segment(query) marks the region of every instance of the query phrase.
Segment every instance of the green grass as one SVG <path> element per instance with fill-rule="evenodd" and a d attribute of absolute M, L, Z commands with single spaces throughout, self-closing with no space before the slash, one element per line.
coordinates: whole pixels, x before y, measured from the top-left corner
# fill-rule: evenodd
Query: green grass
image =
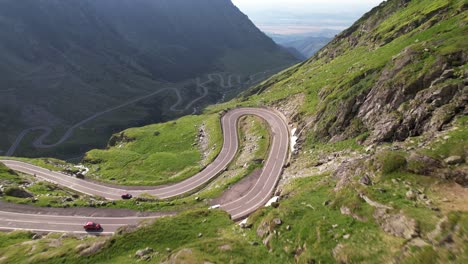
<path fill-rule="evenodd" d="M 213 187 L 181 199 L 138 204 L 134 201 L 120 201 L 106 206 L 151 210 L 193 209 L 172 218 L 159 219 L 155 223 L 128 234 L 118 235 L 108 241 L 103 251 L 90 257 L 76 258 L 76 246 L 79 242 L 71 240 L 62 248 L 34 253 L 41 256 L 33 262 L 53 263 L 72 262 L 122 263 L 135 262 L 134 251 L 150 246 L 160 253 L 153 256 L 154 263 L 162 261 L 184 248 L 192 250 L 186 257 L 194 262 L 235 263 L 387 263 L 397 261 L 403 263 L 466 263 L 468 248 L 466 241 L 468 229 L 467 212 L 432 210 L 441 204 L 437 199 L 444 196 L 431 187 L 447 183 L 439 179 L 409 173 L 408 168 L 419 165 L 406 162 L 407 153 L 386 150 L 362 162 L 362 172 L 370 175 L 374 185 L 365 186 L 357 182 L 362 174 L 351 178 L 350 183 L 340 190 L 334 191 L 337 180 L 326 174 L 293 181 L 283 188 L 283 197 L 278 208 L 263 208 L 248 218 L 252 229 L 240 229 L 222 212 L 204 210 L 209 200 L 222 193 L 229 185 L 238 181 L 259 165 L 253 164 L 226 180 L 221 177 L 212 183 Z M 311 155 L 341 151 L 363 151 L 360 143 L 371 134 L 361 120 L 355 118 L 345 125 L 335 118 L 342 112 L 342 105 L 375 86 L 384 70 L 395 70 L 395 61 L 400 56 L 414 55 L 414 62 L 400 70 L 396 77 L 387 83 L 385 89 L 413 83 L 431 70 L 439 59 L 466 49 L 467 22 L 466 1 L 456 0 L 413 0 L 405 8 L 397 7 L 397 1 L 389 1 L 381 6 L 379 14 L 374 14 L 372 19 L 385 20 L 367 35 L 359 31 L 351 32 L 351 37 L 356 37 L 359 43 L 353 47 L 347 40 L 335 42 L 311 60 L 282 72 L 256 86 L 237 99 L 207 108 L 205 116 L 184 118 L 178 121 L 124 131 L 130 142 L 120 142 L 107 150 L 98 150 L 88 153 L 87 160 L 98 180 L 124 184 L 151 185 L 176 181 L 192 175 L 214 158 L 222 140 L 217 111 L 240 106 L 271 106 L 295 94 L 305 94 L 305 102 L 301 107 L 297 117 L 300 122 L 315 114 L 320 114 L 313 127 L 307 128 L 303 150 Z M 422 239 L 427 241 L 428 235 L 447 213 L 450 220 L 443 228 L 442 236 L 453 235 L 454 243 L 449 246 L 411 247 L 406 252 L 407 241 L 385 233 L 374 218 L 375 209 L 358 196 L 361 192 L 374 201 L 393 207 L 388 213 L 401 213 L 418 221 Z M 466 116 L 454 122 L 458 128 L 448 133 L 449 139 L 438 139 L 422 150 L 415 142 L 416 151 L 441 160 L 453 155 L 466 156 Z M 198 149 L 194 144 L 198 125 L 204 122 L 211 133 L 210 147 L 217 146 L 206 160 L 202 160 Z M 16 246 L 9 242 L 0 254 L 6 254 L 16 263 L 32 262 L 26 254 L 32 249 L 25 245 Z M 429 205 L 420 200 L 411 201 L 405 197 L 409 189 L 422 190 L 433 203 Z M 262 239 L 255 232 L 265 224 L 272 235 L 269 250 L 262 245 Z M 348 139 L 330 144 L 323 144 L 336 132 L 346 134 Z M 258 122 L 251 129 L 256 135 L 266 135 L 265 127 Z M 265 155 L 268 144 L 260 140 L 258 152 L 252 156 L 261 157 Z M 357 220 L 340 212 L 343 206 L 364 220 Z M 447 7 L 448 11 L 436 17 L 430 18 L 431 13 Z M 454 63 L 458 75 L 468 67 Z M 277 226 L 271 223 L 274 218 L 280 218 L 284 224 Z M 418 26 L 406 33 L 398 33 L 413 24 Z M 39 185 L 35 191 L 39 193 L 46 191 Z M 227 244 L 231 249 L 224 251 L 219 248 Z M 258 247 L 249 242 L 258 242 Z M 339 56 L 331 56 L 331 51 Z"/>
<path fill-rule="evenodd" d="M 167 211 L 178 210 L 184 210 L 196 208 L 205 208 L 209 206 L 206 202 L 219 196 L 231 186 L 240 181 L 262 165 L 253 161 L 260 159 L 265 159 L 268 154 L 270 141 L 269 129 L 267 125 L 263 120 L 256 117 L 248 116 L 241 119 L 239 129 L 239 133 L 241 150 L 246 151 L 241 147 L 245 145 L 244 136 L 258 138 L 256 142 L 257 146 L 256 150 L 248 156 L 247 168 L 238 162 L 240 152 L 228 168 L 228 171 L 223 173 L 205 188 L 194 194 L 169 201 L 161 201 L 149 203 L 141 203 L 137 206 L 132 201 L 118 201 L 115 206 L 126 208 L 134 208 L 140 210 L 163 210 Z M 231 170 L 237 172 L 232 176 Z"/>
<path fill-rule="evenodd" d="M 424 153 L 434 158 L 439 159 L 443 159 L 447 158 L 451 156 L 459 156 L 466 159 L 466 151 L 468 148 L 468 116 L 464 116 L 457 119 L 454 125 L 455 125 L 456 129 L 447 133 L 448 139 L 444 140 L 440 140 L 432 143 L 430 148 L 424 151 Z"/>
<path fill-rule="evenodd" d="M 121 132 L 127 139 L 119 142 L 105 150 L 93 150 L 87 153 L 84 159 L 84 163 L 91 168 L 90 175 L 97 180 L 110 183 L 128 185 L 158 185 L 177 182 L 187 178 L 198 172 L 218 154 L 222 145 L 222 137 L 218 114 L 213 115 L 191 116 L 184 117 L 176 121 L 162 124 L 157 124 L 139 128 L 134 128 Z M 203 161 L 199 148 L 196 144 L 199 127 L 204 124 L 209 135 L 208 149 L 213 149 L 207 159 Z M 116 134 L 114 138 L 120 136 Z"/>
<path fill-rule="evenodd" d="M 251 116 L 245 116 L 240 122 L 239 135 L 242 142 L 244 137 L 251 137 L 256 138 L 255 142 L 256 150 L 253 154 L 251 160 L 263 160 L 267 159 L 268 154 L 270 145 L 270 132 L 268 124 L 262 119 L 257 117 Z M 262 163 L 249 162 L 247 170 L 250 172 L 254 170 L 262 167 Z"/>
<path fill-rule="evenodd" d="M 78 246 L 84 244 L 91 245 L 102 238 L 87 238 L 83 240 L 72 238 L 59 238 L 60 235 L 51 235 L 46 238 L 28 243 L 23 243 L 32 236 L 28 233 L 16 233 L 0 235 L 0 255 L 6 257 L 6 263 L 132 263 L 138 262 L 134 255 L 137 250 L 149 247 L 154 248 L 151 263 L 159 263 L 177 255 L 180 261 L 184 259 L 193 263 L 207 262 L 218 263 L 308 263 L 312 261 L 318 263 L 334 263 L 338 262 L 359 263 L 387 263 L 397 258 L 404 263 L 425 263 L 429 257 L 443 263 L 462 263 L 466 259 L 464 239 L 468 233 L 468 213 L 452 212 L 448 214 L 449 222 L 443 226 L 441 237 L 452 234 L 455 242 L 451 247 L 437 247 L 434 252 L 425 247 L 420 248 L 412 247 L 408 253 L 402 254 L 401 248 L 406 244 L 406 240 L 386 234 L 372 218 L 372 209 L 363 200 L 359 199 L 353 185 L 338 193 L 333 190 L 337 181 L 326 174 L 292 181 L 284 187 L 283 194 L 284 198 L 277 208 L 263 208 L 248 218 L 253 227 L 249 229 L 242 229 L 230 220 L 227 214 L 219 210 L 196 209 L 184 212 L 174 217 L 161 218 L 130 233 L 124 232 L 106 240 L 102 250 L 90 256 L 78 256 Z M 404 198 L 405 189 L 401 186 L 395 186 L 390 179 L 397 178 L 410 182 L 416 188 L 425 188 L 433 183 L 434 179 L 414 175 L 390 174 L 375 181 L 374 185 L 363 189 L 369 197 L 381 203 L 389 205 L 415 219 L 421 224 L 422 238 L 426 240 L 426 235 L 434 229 L 434 223 L 443 217 L 436 212 L 421 206 L 415 207 Z M 341 206 L 348 206 L 361 216 L 365 216 L 366 220 L 360 221 L 340 213 Z M 257 237 L 257 230 L 264 226 L 272 235 L 268 248 L 262 245 L 263 237 Z M 272 223 L 273 218 L 279 218 L 283 221 L 279 227 Z M 50 246 L 52 241 L 59 239 L 59 247 Z M 387 193 L 380 193 L 379 188 L 387 188 Z M 179 253 L 185 249 L 185 254 Z"/>
<path fill-rule="evenodd" d="M 432 70 L 437 59 L 463 50 L 468 43 L 465 37 L 468 32 L 466 12 L 457 12 L 465 2 L 461 0 L 450 1 L 442 0 L 435 1 L 419 0 L 410 2 L 407 8 L 396 7 L 396 1 L 389 1 L 380 8 L 380 13 L 371 15 L 373 20 L 385 20 L 379 24 L 368 34 L 364 34 L 359 30 L 352 33 L 353 37 L 357 38 L 360 43 L 356 46 L 351 46 L 347 40 L 333 42 L 324 50 L 308 61 L 278 74 L 247 92 L 248 97 L 242 97 L 224 104 L 216 105 L 208 108 L 207 112 L 239 106 L 256 106 L 273 105 L 284 99 L 299 93 L 305 94 L 306 99 L 300 110 L 299 117 L 305 121 L 309 116 L 319 114 L 319 118 L 314 123 L 314 129 L 309 129 L 306 137 L 309 141 L 303 146 L 304 150 L 312 148 L 317 141 L 326 141 L 337 132 L 344 132 L 349 138 L 353 138 L 366 132 L 366 128 L 360 125 L 360 120 L 355 119 L 351 120 L 351 125 L 341 123 L 336 118 L 341 111 L 343 104 L 348 102 L 360 94 L 374 87 L 384 69 L 392 70 L 395 66 L 392 59 L 408 48 L 413 52 L 415 62 L 401 69 L 397 77 L 387 84 L 386 90 L 399 85 L 406 86 Z M 431 20 L 426 21 L 426 15 L 445 6 L 449 9 L 438 17 L 446 16 L 440 22 L 432 24 Z M 420 25 L 408 33 L 395 34 L 399 26 L 412 23 Z M 389 43 L 378 45 L 379 40 L 390 39 Z M 335 51 L 339 56 L 329 55 L 330 51 Z M 430 52 L 425 52 L 424 48 L 429 48 Z M 463 69 L 463 65 L 458 68 Z"/>
<path fill-rule="evenodd" d="M 12 245 L 26 241 L 30 240 L 33 236 L 31 232 L 19 231 L 16 231 L 8 233 L 0 232 L 0 249 L 6 248 Z"/>
<path fill-rule="evenodd" d="M 302 263 L 313 259 L 322 262 L 335 262 L 331 252 L 339 242 L 345 245 L 344 253 L 352 262 L 372 259 L 385 260 L 389 251 L 384 247 L 400 243 L 398 239 L 391 238 L 383 234 L 373 222 L 362 223 L 340 214 L 339 210 L 324 206 L 323 202 L 334 196 L 330 191 L 332 185 L 318 177 L 314 177 L 295 181 L 288 189 L 289 198 L 281 202 L 280 207 L 276 209 L 264 209 L 252 217 L 256 223 L 253 229 L 242 230 L 230 221 L 226 213 L 216 210 L 212 211 L 200 210 L 185 212 L 175 217 L 158 219 L 155 223 L 141 228 L 134 232 L 115 236 L 108 242 L 102 251 L 90 257 L 76 257 L 76 246 L 82 242 L 71 239 L 65 240 L 60 248 L 49 248 L 47 257 L 38 250 L 31 257 L 24 253 L 32 249 L 25 245 L 0 249 L 0 254 L 7 252 L 8 260 L 17 263 L 26 263 L 33 260 L 37 263 L 125 263 L 137 261 L 133 256 L 137 250 L 149 247 L 160 253 L 153 256 L 153 262 L 163 261 L 171 254 L 187 247 L 193 251 L 189 256 L 191 261 L 208 261 L 216 263 L 225 263 L 231 261 L 235 263 L 271 263 L 275 262 L 294 263 L 294 251 L 302 246 L 306 249 L 299 258 Z M 255 231 L 260 222 L 269 221 L 275 217 L 280 217 L 284 224 L 276 229 L 279 235 L 275 235 L 272 241 L 272 252 L 268 253 L 267 247 L 249 245 L 255 241 L 261 243 L 262 238 L 256 236 Z M 352 235 L 348 241 L 343 238 L 346 233 Z M 226 245 L 230 246 L 227 252 L 220 248 Z M 290 225 L 292 230 L 286 231 L 286 225 Z M 384 239 L 388 244 L 376 243 Z M 335 223 L 338 228 L 332 228 Z"/>
<path fill-rule="evenodd" d="M 45 249 L 48 240 L 39 241 L 36 246 L 36 250 L 31 249 L 30 245 L 4 247 L 0 249 L 0 254 L 8 258 L 8 262 L 21 263 L 77 263 L 133 263 L 138 261 L 133 257 L 137 250 L 151 247 L 158 253 L 153 255 L 152 262 L 157 263 L 165 259 L 171 254 L 188 247 L 194 252 L 190 256 L 193 262 L 208 261 L 216 263 L 225 263 L 233 259 L 238 263 L 244 263 L 254 259 L 264 263 L 274 261 L 274 257 L 268 254 L 267 250 L 263 248 L 250 246 L 247 241 L 238 236 L 232 229 L 236 229 L 235 224 L 228 218 L 227 214 L 218 210 L 211 211 L 205 210 L 196 210 L 183 213 L 175 217 L 158 219 L 152 224 L 141 228 L 133 232 L 113 236 L 105 245 L 102 251 L 90 257 L 77 257 L 76 246 L 87 242 L 72 238 L 62 239 L 62 245 L 58 248 L 49 247 Z M 219 248 L 224 245 L 228 245 L 232 248 L 227 252 Z M 6 246 L 16 242 L 11 238 Z M 97 239 L 87 238 L 92 242 Z M 33 251 L 32 255 L 25 254 Z"/>
<path fill-rule="evenodd" d="M 16 173 L 0 163 L 0 185 L 4 187 L 4 192 L 0 194 L 0 200 L 7 202 L 21 204 L 29 204 L 40 207 L 82 207 L 89 206 L 91 202 L 91 197 L 76 192 L 64 186 L 59 186 L 50 182 L 42 181 L 32 176 L 21 173 Z M 30 198 L 19 198 L 10 195 L 9 190 L 13 189 L 20 189 L 29 193 L 34 196 Z M 46 164 L 50 167 L 54 167 L 43 160 L 26 160 L 38 165 L 42 164 Z M 73 199 L 70 201 L 65 201 L 66 198 Z M 96 198 L 92 200 L 98 201 L 100 199 Z"/>
<path fill-rule="evenodd" d="M 439 220 L 439 216 L 432 210 L 431 206 L 426 205 L 422 200 L 412 201 L 406 198 L 406 192 L 410 190 L 422 190 L 429 200 L 435 198 L 435 194 L 429 190 L 438 182 L 435 178 L 412 174 L 407 172 L 402 171 L 400 172 L 395 172 L 383 175 L 380 180 L 377 181 L 377 187 L 369 188 L 366 193 L 372 199 L 380 203 L 392 206 L 395 210 L 397 212 L 401 210 L 408 216 L 418 221 L 421 231 L 426 234 L 433 230 Z M 387 190 L 381 193 L 380 189 Z M 396 183 L 391 179 L 397 179 Z M 406 187 L 408 183 L 410 187 Z"/>
<path fill-rule="evenodd" d="M 45 181 L 40 181 L 32 176 L 20 173 L 19 174 L 3 173 L 0 172 L 0 184 L 4 186 L 4 193 L 0 195 L 0 200 L 7 202 L 19 204 L 28 204 L 40 207 L 86 207 L 99 201 L 103 202 L 103 200 L 98 198 L 91 199 L 91 197 L 76 192 L 63 186 L 59 186 Z M 31 194 L 34 197 L 26 198 L 22 198 L 11 196 L 8 191 L 12 189 L 21 189 Z M 66 201 L 67 197 L 71 201 Z M 111 203 L 105 203 L 111 205 Z"/>
<path fill-rule="evenodd" d="M 205 208 L 209 206 L 204 202 L 217 197 L 223 193 L 228 187 L 238 182 L 262 165 L 253 161 L 260 159 L 265 159 L 268 154 L 270 141 L 269 129 L 267 125 L 263 120 L 256 117 L 246 116 L 240 123 L 239 131 L 240 135 L 240 143 L 241 149 L 244 144 L 244 136 L 255 138 L 257 147 L 255 151 L 249 155 L 249 159 L 248 166 L 238 171 L 236 175 L 226 178 L 222 175 L 206 188 L 195 194 L 168 201 L 151 201 L 147 202 L 132 200 L 120 200 L 112 202 L 107 202 L 98 198 L 95 202 L 87 196 L 79 194 L 62 186 L 58 186 L 48 182 L 36 182 L 37 179 L 29 175 L 12 173 L 7 167 L 0 165 L 0 181 L 2 181 L 4 186 L 18 187 L 20 183 L 25 183 L 34 182 L 36 183 L 24 189 L 34 195 L 34 198 L 18 198 L 4 195 L 1 199 L 8 202 L 22 204 L 28 204 L 40 207 L 86 207 L 91 206 L 101 208 L 120 208 L 131 209 L 139 211 L 179 211 L 196 208 Z M 207 161 L 214 158 L 219 151 L 220 144 L 215 145 L 211 143 L 222 139 L 222 134 L 217 130 L 219 119 L 212 118 L 205 120 L 207 132 L 214 137 L 210 142 L 210 148 L 215 148 L 206 160 Z M 72 166 L 56 159 L 26 159 L 14 158 L 54 170 L 63 170 L 63 168 L 53 166 L 56 164 Z M 79 198 L 69 202 L 63 199 L 77 194 Z M 232 164 L 231 169 L 238 169 Z M 195 197 L 200 197 L 199 201 L 195 200 Z M 234 160 L 234 164 L 238 161 Z"/>
<path fill-rule="evenodd" d="M 15 183 L 19 183 L 19 179 L 16 172 L 15 174 L 15 172 L 11 170 L 2 163 L 0 163 L 0 181 L 2 184 L 11 182 Z"/>
<path fill-rule="evenodd" d="M 272 244 L 273 254 L 279 256 L 278 262 L 287 263 L 294 262 L 294 254 L 299 248 L 303 251 L 298 258 L 300 263 L 307 263 L 313 260 L 317 263 L 335 263 L 335 259 L 332 252 L 339 243 L 343 245 L 343 251 L 340 255 L 351 263 L 375 261 L 382 263 L 387 259 L 392 252 L 392 248 L 400 244 L 401 240 L 385 235 L 373 221 L 361 222 L 341 214 L 338 207 L 324 205 L 326 201 L 336 199 L 333 190 L 333 182 L 329 181 L 327 176 L 316 176 L 298 180 L 286 188 L 285 194 L 290 198 L 280 202 L 280 206 L 276 209 L 265 209 L 256 215 L 264 215 L 255 221 L 254 230 L 263 223 L 277 217 L 285 222 L 274 230 L 282 235 L 275 235 Z M 347 234 L 351 235 L 349 239 L 342 238 Z M 290 230 L 285 229 L 289 224 Z M 336 229 L 332 225 L 337 225 Z"/>
<path fill-rule="evenodd" d="M 381 172 L 385 175 L 385 174 L 389 174 L 402 169 L 406 167 L 407 162 L 404 154 L 399 152 L 391 151 L 383 151 L 385 152 L 380 152 L 377 156 L 377 167 L 380 168 Z"/>
<path fill-rule="evenodd" d="M 57 159 L 53 158 L 33 158 L 13 157 L 0 157 L 0 159 L 5 160 L 13 160 L 22 161 L 28 163 L 47 169 L 55 171 L 59 171 L 63 170 L 63 167 L 68 166 L 73 166 L 62 160 Z"/>

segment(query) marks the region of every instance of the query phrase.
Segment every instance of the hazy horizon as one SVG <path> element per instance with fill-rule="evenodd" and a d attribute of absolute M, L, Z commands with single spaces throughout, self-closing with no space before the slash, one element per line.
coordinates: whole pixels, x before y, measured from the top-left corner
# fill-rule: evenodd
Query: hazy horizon
<path fill-rule="evenodd" d="M 332 31 L 341 31 L 350 26 L 365 13 L 384 1 L 381 0 L 298 0 L 232 0 L 235 5 L 243 12 L 263 31 L 269 34 L 284 34 L 282 35 L 316 33 Z"/>

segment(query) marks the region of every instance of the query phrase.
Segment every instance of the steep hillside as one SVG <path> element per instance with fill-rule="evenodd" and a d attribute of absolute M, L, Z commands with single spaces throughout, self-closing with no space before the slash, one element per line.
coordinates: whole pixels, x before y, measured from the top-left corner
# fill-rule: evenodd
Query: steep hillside
<path fill-rule="evenodd" d="M 289 38 L 285 36 L 279 36 L 277 37 L 273 36 L 273 39 L 280 45 L 288 48 L 292 48 L 300 52 L 301 56 L 305 58 L 309 58 L 311 57 L 332 40 L 332 37 L 303 36 L 292 36 Z"/>
<path fill-rule="evenodd" d="M 467 97 L 466 91 L 467 31 L 467 4 L 463 1 L 395 1 L 386 1 L 364 16 L 350 28 L 339 35 L 315 56 L 303 63 L 275 76 L 245 93 L 243 99 L 235 100 L 227 105 L 240 104 L 265 104 L 280 107 L 299 125 L 303 132 L 302 139 L 311 142 L 334 142 L 361 136 L 361 142 L 368 144 L 387 141 L 403 140 L 410 136 L 417 136 L 427 132 L 439 131 L 457 115 L 467 113 L 466 107 Z"/>
<path fill-rule="evenodd" d="M 216 102 L 226 94 L 244 88 L 241 82 L 246 82 L 251 75 L 271 70 L 276 71 L 294 63 L 295 59 L 256 28 L 229 0 L 216 1 L 210 0 L 196 1 L 178 0 L 142 1 L 118 0 L 89 1 L 85 0 L 67 2 L 55 0 L 38 1 L 32 0 L 21 1 L 3 0 L 0 4 L 0 68 L 3 74 L 0 78 L 0 151 L 7 152 L 22 130 L 36 127 L 36 134 L 23 140 L 16 155 L 34 155 L 61 156 L 81 153 L 92 146 L 102 146 L 111 133 L 123 128 L 164 120 L 187 112 L 191 113 L 194 107 Z M 81 121 L 107 110 L 97 123 L 79 124 L 80 130 L 63 145 L 46 148 L 59 140 L 66 130 Z M 34 146 L 47 150 L 36 150 L 30 146 L 31 140 L 44 133 L 44 127 L 51 129 L 53 133 Z M 137 106 L 130 104 L 115 110 L 111 109 L 138 98 Z M 223 77 L 206 79 L 209 73 L 223 73 Z M 230 74 L 235 75 L 228 81 L 224 81 Z"/>
<path fill-rule="evenodd" d="M 208 115 L 239 106 L 263 106 L 276 108 L 289 118 L 291 129 L 297 128 L 298 144 L 275 192 L 279 201 L 260 209 L 240 224 L 232 222 L 224 212 L 205 209 L 214 203 L 223 190 L 236 190 L 237 185 L 255 163 L 252 155 L 244 161 L 242 152 L 224 173 L 199 193 L 171 201 L 137 202 L 131 201 L 115 205 L 151 210 L 194 209 L 135 228 L 124 228 L 111 238 L 49 235 L 32 241 L 33 233 L 17 232 L 0 235 L 0 261 L 20 263 L 84 263 L 89 262 L 112 263 L 152 262 L 157 263 L 382 263 L 468 263 L 468 175 L 467 58 L 468 4 L 463 0 L 389 0 L 374 9 L 341 34 L 312 58 L 277 75 L 245 92 L 242 96 L 227 103 L 211 106 L 206 111 Z M 89 152 L 85 161 L 103 167 L 102 176 L 110 169 L 125 171 L 125 161 L 132 157 L 134 165 L 154 153 L 163 138 L 152 132 L 184 125 L 183 121 L 128 130 L 114 136 L 107 150 Z M 250 135 L 241 137 L 243 148 L 252 152 L 256 143 L 264 145 L 265 129 L 251 129 L 258 126 L 252 120 L 240 124 L 253 124 L 242 129 Z M 182 142 L 188 151 L 199 144 L 193 137 L 201 125 L 199 117 L 186 117 L 197 121 L 196 126 L 186 130 L 192 139 Z M 141 142 L 126 142 L 125 135 L 132 136 Z M 180 146 L 169 140 L 172 146 L 167 147 L 180 152 Z M 125 180 L 125 175 L 118 175 L 119 180 Z M 145 153 L 144 146 L 152 150 Z"/>

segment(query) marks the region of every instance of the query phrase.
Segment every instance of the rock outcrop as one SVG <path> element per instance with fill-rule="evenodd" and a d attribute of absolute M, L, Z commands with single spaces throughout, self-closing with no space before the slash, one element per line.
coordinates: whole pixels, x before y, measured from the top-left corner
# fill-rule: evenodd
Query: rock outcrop
<path fill-rule="evenodd" d="M 417 222 L 415 220 L 408 217 L 401 213 L 393 214 L 387 212 L 387 209 L 377 209 L 374 213 L 374 218 L 376 219 L 383 230 L 388 233 L 395 236 L 407 239 L 410 239 L 419 236 L 419 230 Z"/>

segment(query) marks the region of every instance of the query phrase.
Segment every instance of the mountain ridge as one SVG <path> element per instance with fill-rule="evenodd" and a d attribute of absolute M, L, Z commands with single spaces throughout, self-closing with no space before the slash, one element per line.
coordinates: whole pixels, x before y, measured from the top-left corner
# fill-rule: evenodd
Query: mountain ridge
<path fill-rule="evenodd" d="M 84 0 L 68 2 L 54 0 L 38 1 L 29 0 L 21 1 L 4 0 L 0 2 L 0 36 L 2 40 L 0 47 L 0 68 L 4 73 L 0 79 L 0 85 L 6 88 L 0 99 L 0 126 L 3 132 L 0 141 L 0 149 L 6 152 L 17 135 L 24 129 L 41 126 L 51 127 L 55 130 L 50 141 L 76 123 L 106 109 L 169 87 L 178 88 L 179 94 L 165 92 L 155 97 L 162 103 L 158 104 L 150 98 L 132 107 L 132 111 L 125 109 L 118 113 L 111 113 L 100 120 L 107 125 L 89 124 L 81 130 L 87 135 L 76 135 L 61 147 L 48 150 L 38 150 L 22 144 L 17 155 L 54 156 L 75 156 L 92 147 L 103 146 L 107 138 L 114 132 L 128 127 L 171 119 L 185 113 L 170 111 L 171 103 L 179 100 L 176 96 L 182 95 L 184 103 L 194 97 L 198 97 L 202 88 L 197 86 L 197 78 L 202 84 L 210 73 L 222 73 L 227 76 L 235 75 L 244 81 L 254 74 L 288 66 L 298 60 L 278 46 L 260 30 L 228 0 L 219 1 L 205 0 L 196 2 L 184 0 L 166 1 L 141 0 L 137 2 L 125 0 L 112 1 L 108 0 L 96 1 Z M 226 96 L 244 88 L 244 83 L 235 83 L 228 89 L 211 82 L 209 94 L 194 107 L 216 102 Z M 100 139 L 90 140 L 97 130 Z"/>
<path fill-rule="evenodd" d="M 159 173 L 156 177 L 143 180 L 171 180 L 175 173 L 187 173 L 184 169 L 196 163 L 200 165 L 220 147 L 221 130 L 216 128 L 216 121 L 226 110 L 246 106 L 271 108 L 287 117 L 293 138 L 290 162 L 282 170 L 282 177 L 274 192 L 275 202 L 258 210 L 241 223 L 235 223 L 222 211 L 207 207 L 218 202 L 222 192 L 240 193 L 253 191 L 241 183 L 254 182 L 258 167 L 263 163 L 269 131 L 254 118 L 248 117 L 238 124 L 242 132 L 239 157 L 212 183 L 198 193 L 169 201 L 153 199 L 111 203 L 89 202 L 93 207 L 120 207 L 160 211 L 185 210 L 178 215 L 157 220 L 153 223 L 120 229 L 112 238 L 97 237 L 84 241 L 72 237 L 51 235 L 31 242 L 32 233 L 23 232 L 4 235 L 6 248 L 0 250 L 7 260 L 21 263 L 38 262 L 100 262 L 104 263 L 148 261 L 166 263 L 190 261 L 194 263 L 362 263 L 466 263 L 468 259 L 466 239 L 468 235 L 468 171 L 467 62 L 468 4 L 463 0 L 388 0 L 373 9 L 307 61 L 289 68 L 254 86 L 229 102 L 208 106 L 203 116 L 187 116 L 177 121 L 126 130 L 114 135 L 107 149 L 90 151 L 83 161 L 92 179 L 122 183 L 153 174 L 157 161 L 170 175 Z M 52 159 L 26 160 L 47 168 L 81 173 L 83 169 Z M 179 170 L 168 168 L 161 158 L 149 159 L 154 152 L 171 152 L 172 165 L 184 165 Z M 25 176 L 15 176 L 0 165 L 0 175 L 8 181 L 24 181 Z M 23 187 L 38 197 L 40 204 L 51 198 L 42 196 L 36 183 Z M 52 206 L 71 206 L 64 197 L 58 196 Z M 9 201 L 35 204 L 31 198 L 21 199 L 5 195 Z M 183 156 L 183 150 L 201 155 L 190 160 Z M 43 244 L 62 246 L 50 247 L 44 255 Z"/>

